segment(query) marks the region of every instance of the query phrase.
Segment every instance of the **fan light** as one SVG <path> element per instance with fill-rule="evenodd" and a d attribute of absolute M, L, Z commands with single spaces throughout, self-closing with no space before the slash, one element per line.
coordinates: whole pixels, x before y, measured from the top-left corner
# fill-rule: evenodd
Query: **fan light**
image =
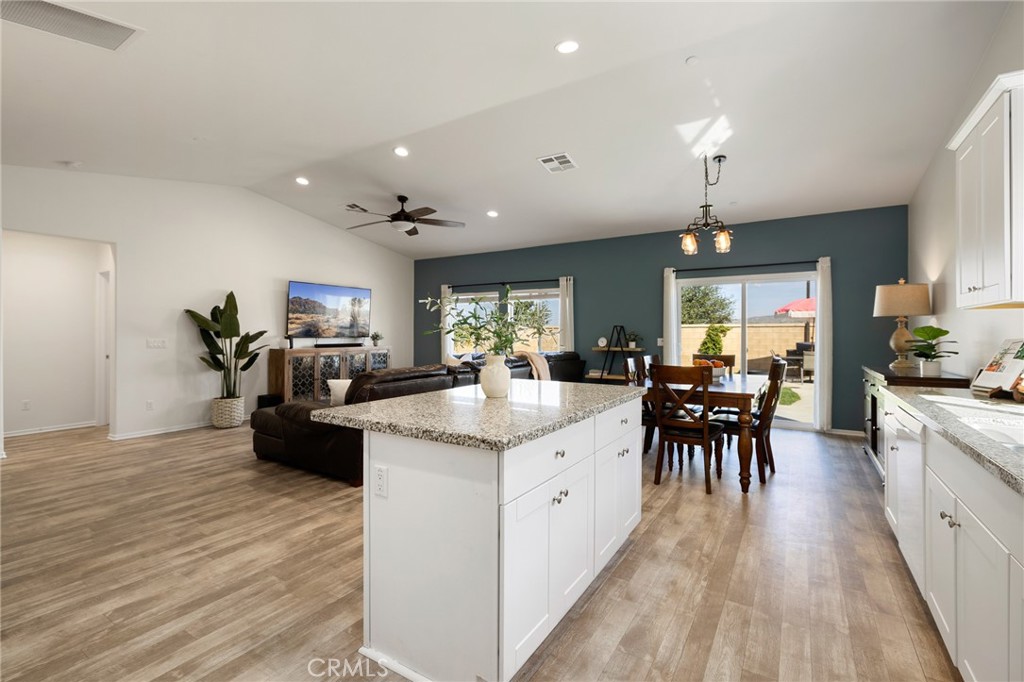
<path fill-rule="evenodd" d="M 400 157 L 407 157 L 409 154 L 409 150 L 402 146 L 398 146 L 393 149 L 394 154 Z"/>
<path fill-rule="evenodd" d="M 415 226 L 415 223 L 407 221 L 401 220 L 396 220 L 391 222 L 391 226 L 398 231 L 405 232 L 411 229 Z"/>

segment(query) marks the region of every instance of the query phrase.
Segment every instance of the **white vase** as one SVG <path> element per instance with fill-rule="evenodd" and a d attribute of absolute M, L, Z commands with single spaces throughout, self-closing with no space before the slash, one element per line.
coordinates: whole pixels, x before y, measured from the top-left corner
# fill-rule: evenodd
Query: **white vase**
<path fill-rule="evenodd" d="M 921 376 L 928 377 L 936 377 L 941 375 L 941 362 L 938 360 L 922 360 L 920 363 Z"/>
<path fill-rule="evenodd" d="M 217 428 L 231 428 L 238 427 L 242 422 L 244 418 L 244 397 L 236 398 L 216 398 L 212 400 L 212 425 Z"/>
<path fill-rule="evenodd" d="M 491 398 L 503 398 L 508 396 L 511 376 L 511 371 L 504 361 L 504 356 L 489 353 L 486 358 L 486 365 L 481 369 L 479 377 L 481 387 L 486 397 Z"/>

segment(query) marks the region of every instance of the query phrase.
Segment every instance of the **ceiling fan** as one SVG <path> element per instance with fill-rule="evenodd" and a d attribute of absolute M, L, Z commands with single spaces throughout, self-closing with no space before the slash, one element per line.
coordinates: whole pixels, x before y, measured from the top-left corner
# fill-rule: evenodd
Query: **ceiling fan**
<path fill-rule="evenodd" d="M 431 225 L 455 228 L 464 228 L 466 223 L 429 218 L 424 217 L 436 213 L 435 209 L 428 207 L 423 207 L 407 211 L 404 207 L 409 198 L 399 194 L 397 198 L 402 207 L 396 212 L 391 214 L 383 214 L 369 211 L 355 203 L 347 204 L 346 210 L 367 214 L 381 216 L 387 219 L 353 226 L 345 229 L 351 230 L 365 226 L 386 223 L 390 224 L 394 229 L 403 232 L 410 237 L 418 234 L 417 224 Z"/>

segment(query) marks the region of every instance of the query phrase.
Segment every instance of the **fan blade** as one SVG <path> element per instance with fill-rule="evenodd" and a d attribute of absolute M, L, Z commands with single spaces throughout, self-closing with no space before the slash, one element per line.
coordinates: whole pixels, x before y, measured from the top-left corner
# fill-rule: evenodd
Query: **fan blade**
<path fill-rule="evenodd" d="M 416 223 L 423 224 L 441 226 L 455 228 L 465 228 L 465 223 L 460 222 L 426 218 L 423 219 L 418 219 Z"/>
<path fill-rule="evenodd" d="M 357 204 L 354 203 L 346 205 L 346 210 L 356 212 L 367 214 L 376 215 L 384 217 L 388 217 L 388 214 L 383 214 L 369 211 L 362 207 Z"/>
<path fill-rule="evenodd" d="M 416 218 L 420 218 L 436 213 L 435 209 L 428 207 L 421 207 L 408 212 L 408 214 Z"/>
<path fill-rule="evenodd" d="M 386 220 L 384 221 L 376 221 L 357 225 L 346 228 L 347 230 L 351 230 L 362 227 L 376 224 L 387 223 L 391 222 Z"/>
<path fill-rule="evenodd" d="M 414 236 L 418 234 L 418 230 L 415 226 L 415 225 L 404 233 L 408 235 L 409 236 Z"/>

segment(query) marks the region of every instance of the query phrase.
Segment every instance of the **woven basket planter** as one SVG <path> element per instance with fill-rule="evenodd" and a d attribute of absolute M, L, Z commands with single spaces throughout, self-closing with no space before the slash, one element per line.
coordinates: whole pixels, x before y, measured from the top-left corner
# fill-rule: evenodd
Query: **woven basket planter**
<path fill-rule="evenodd" d="M 244 418 L 245 404 L 244 396 L 236 398 L 217 398 L 212 400 L 212 425 L 217 428 L 234 428 L 240 426 Z"/>

